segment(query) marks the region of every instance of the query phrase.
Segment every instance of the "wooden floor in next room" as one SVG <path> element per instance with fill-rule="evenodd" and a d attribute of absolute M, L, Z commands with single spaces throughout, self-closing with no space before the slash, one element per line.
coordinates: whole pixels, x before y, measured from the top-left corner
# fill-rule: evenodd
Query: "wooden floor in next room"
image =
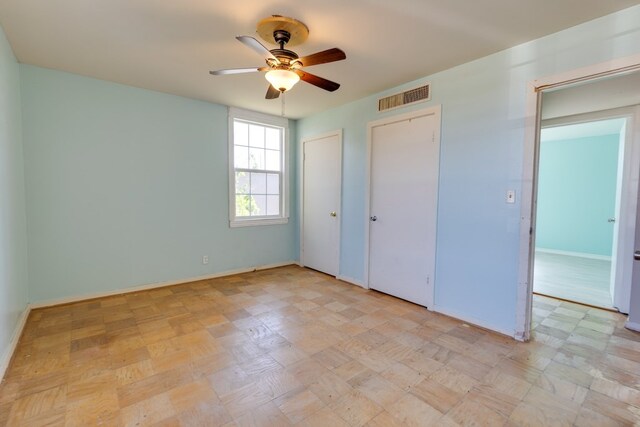
<path fill-rule="evenodd" d="M 613 309 L 613 302 L 610 288 L 611 278 L 611 260 L 598 259 L 536 251 L 534 267 L 534 292 L 545 295 L 608 309 Z"/>
<path fill-rule="evenodd" d="M 36 310 L 31 313 L 5 381 L 0 385 L 0 425 L 21 426 L 93 425 L 220 426 L 421 426 L 490 425 L 529 426 L 534 425 L 619 426 L 640 424 L 640 334 L 623 329 L 623 315 L 538 296 L 534 298 L 532 341 L 524 344 L 392 297 L 360 288 L 313 271 L 292 266 Z"/>

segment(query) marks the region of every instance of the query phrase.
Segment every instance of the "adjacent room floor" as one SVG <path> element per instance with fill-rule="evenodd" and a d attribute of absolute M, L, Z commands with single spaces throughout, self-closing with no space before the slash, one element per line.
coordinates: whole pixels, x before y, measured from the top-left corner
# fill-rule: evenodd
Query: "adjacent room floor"
<path fill-rule="evenodd" d="M 613 304 L 610 286 L 611 261 L 565 255 L 536 251 L 534 266 L 534 292 L 544 295 L 550 296 L 603 308 L 613 309 Z"/>
<path fill-rule="evenodd" d="M 486 425 L 629 425 L 640 422 L 640 334 L 623 329 L 623 315 L 538 296 L 534 298 L 533 341 L 524 344 L 392 297 L 341 282 L 320 273 L 293 266 L 37 310 L 31 314 L 4 383 L 0 387 L 0 425 L 24 426 L 53 425 L 225 425 L 386 426 L 465 425 L 481 420 Z"/>

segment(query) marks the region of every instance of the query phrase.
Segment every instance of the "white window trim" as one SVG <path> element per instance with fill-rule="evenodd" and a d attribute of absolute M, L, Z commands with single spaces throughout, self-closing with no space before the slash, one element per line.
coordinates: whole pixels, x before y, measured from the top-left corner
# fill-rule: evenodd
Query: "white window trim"
<path fill-rule="evenodd" d="M 289 126 L 289 120 L 285 118 L 232 107 L 229 107 L 228 122 L 228 156 L 229 222 L 231 228 L 240 227 L 270 225 L 287 224 L 289 220 Z M 234 144 L 234 119 L 243 120 L 283 128 L 284 133 L 283 142 L 282 177 L 282 192 L 281 196 L 283 200 L 282 213 L 282 217 L 272 218 L 236 218 L 235 211 L 235 175 Z"/>

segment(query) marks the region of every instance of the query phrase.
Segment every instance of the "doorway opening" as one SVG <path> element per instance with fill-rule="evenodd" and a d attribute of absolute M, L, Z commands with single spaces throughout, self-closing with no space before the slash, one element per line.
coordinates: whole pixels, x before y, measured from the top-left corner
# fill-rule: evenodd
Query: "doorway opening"
<path fill-rule="evenodd" d="M 616 279 L 615 269 L 619 229 L 615 221 L 620 217 L 623 177 L 623 163 L 628 117 L 616 117 L 591 120 L 583 116 L 574 117 L 543 121 L 540 134 L 538 172 L 538 181 L 533 284 L 534 293 L 607 309 L 614 309 L 614 298 Z"/>
<path fill-rule="evenodd" d="M 536 314 L 532 311 L 536 264 L 537 235 L 538 193 L 539 179 L 539 170 L 543 132 L 544 128 L 625 117 L 624 131 L 625 137 L 623 148 L 619 147 L 617 192 L 616 203 L 617 216 L 609 216 L 604 220 L 614 228 L 610 262 L 610 293 L 613 308 L 625 314 L 630 311 L 632 289 L 639 281 L 634 266 L 634 248 L 636 244 L 636 221 L 640 215 L 638 210 L 640 167 L 640 56 L 636 55 L 611 62 L 596 64 L 580 69 L 531 81 L 529 87 L 525 125 L 525 136 L 520 233 L 520 255 L 517 310 L 515 339 L 526 341 L 530 338 L 532 325 L 536 323 Z M 570 166 L 577 162 L 574 158 Z"/>

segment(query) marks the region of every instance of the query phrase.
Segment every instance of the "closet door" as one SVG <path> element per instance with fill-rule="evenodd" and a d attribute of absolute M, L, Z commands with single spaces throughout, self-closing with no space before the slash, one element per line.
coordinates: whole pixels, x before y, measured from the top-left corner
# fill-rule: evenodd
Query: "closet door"
<path fill-rule="evenodd" d="M 400 121 L 374 126 L 371 130 L 370 217 L 369 228 L 369 287 L 424 306 L 432 305 L 435 247 L 439 153 L 439 139 L 437 129 L 439 121 L 433 113 Z"/>
<path fill-rule="evenodd" d="M 341 155 L 342 149 L 341 132 L 337 132 L 324 137 L 304 141 L 303 192 L 303 220 L 302 257 L 303 265 L 337 277 L 339 268 L 339 246 L 341 186 Z"/>

